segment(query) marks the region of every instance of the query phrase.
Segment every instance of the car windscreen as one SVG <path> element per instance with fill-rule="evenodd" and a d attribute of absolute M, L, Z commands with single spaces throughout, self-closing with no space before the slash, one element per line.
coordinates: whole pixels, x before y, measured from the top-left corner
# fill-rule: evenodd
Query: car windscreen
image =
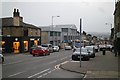
<path fill-rule="evenodd" d="M 88 50 L 93 51 L 93 48 L 91 47 L 87 47 Z"/>
<path fill-rule="evenodd" d="M 87 52 L 87 49 L 85 48 L 81 48 L 81 52 Z M 76 52 L 80 52 L 80 48 L 78 48 L 77 47 Z"/>
<path fill-rule="evenodd" d="M 42 47 L 48 47 L 48 45 L 42 45 Z"/>

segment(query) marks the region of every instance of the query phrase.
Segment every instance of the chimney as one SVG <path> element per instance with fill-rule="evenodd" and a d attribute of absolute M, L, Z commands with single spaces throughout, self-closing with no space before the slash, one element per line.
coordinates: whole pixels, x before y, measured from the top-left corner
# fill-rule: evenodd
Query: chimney
<path fill-rule="evenodd" d="M 16 26 L 20 26 L 22 21 L 23 21 L 23 18 L 21 16 L 20 18 L 20 14 L 19 9 L 15 9 L 14 7 L 13 18 L 13 25 Z"/>
<path fill-rule="evenodd" d="M 14 8 L 13 17 L 20 17 L 19 13 L 20 15 L 19 10 L 18 8 L 16 13 L 16 8 Z"/>

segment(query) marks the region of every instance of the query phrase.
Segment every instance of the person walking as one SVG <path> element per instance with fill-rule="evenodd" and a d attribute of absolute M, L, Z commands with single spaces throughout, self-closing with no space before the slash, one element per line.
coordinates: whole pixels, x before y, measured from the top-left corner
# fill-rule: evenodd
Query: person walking
<path fill-rule="evenodd" d="M 117 55 L 117 42 L 118 41 L 114 40 L 114 48 L 115 58 Z"/>

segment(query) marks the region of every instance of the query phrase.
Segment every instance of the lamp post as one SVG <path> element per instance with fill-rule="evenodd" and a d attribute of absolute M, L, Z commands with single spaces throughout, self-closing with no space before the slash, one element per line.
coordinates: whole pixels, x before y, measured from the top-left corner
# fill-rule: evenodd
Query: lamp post
<path fill-rule="evenodd" d="M 106 25 L 110 25 L 110 26 L 112 30 L 112 23 L 105 23 Z"/>
<path fill-rule="evenodd" d="M 112 30 L 112 23 L 105 23 L 106 25 L 110 25 L 111 28 L 109 29 Z M 112 32 L 111 30 L 111 35 L 109 40 L 111 44 L 112 40 L 111 42 L 112 35 Z"/>
<path fill-rule="evenodd" d="M 55 45 L 54 42 L 55 44 L 54 39 L 54 29 L 53 24 L 54 26 L 53 21 L 53 19 L 56 17 L 61 17 L 59 16 L 52 16 L 52 39 L 53 43 L 51 44 Z"/>

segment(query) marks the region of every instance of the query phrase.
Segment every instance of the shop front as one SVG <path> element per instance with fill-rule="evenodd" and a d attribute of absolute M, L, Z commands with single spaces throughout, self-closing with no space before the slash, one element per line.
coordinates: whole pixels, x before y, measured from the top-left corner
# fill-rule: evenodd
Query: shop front
<path fill-rule="evenodd" d="M 3 48 L 2 52 L 5 53 L 16 53 L 14 54 L 21 53 L 28 52 L 30 48 L 34 45 L 40 45 L 41 43 L 40 39 L 41 40 L 40 38 L 33 38 L 25 37 L 27 38 L 19 37 L 2 37 L 2 50 Z"/>

